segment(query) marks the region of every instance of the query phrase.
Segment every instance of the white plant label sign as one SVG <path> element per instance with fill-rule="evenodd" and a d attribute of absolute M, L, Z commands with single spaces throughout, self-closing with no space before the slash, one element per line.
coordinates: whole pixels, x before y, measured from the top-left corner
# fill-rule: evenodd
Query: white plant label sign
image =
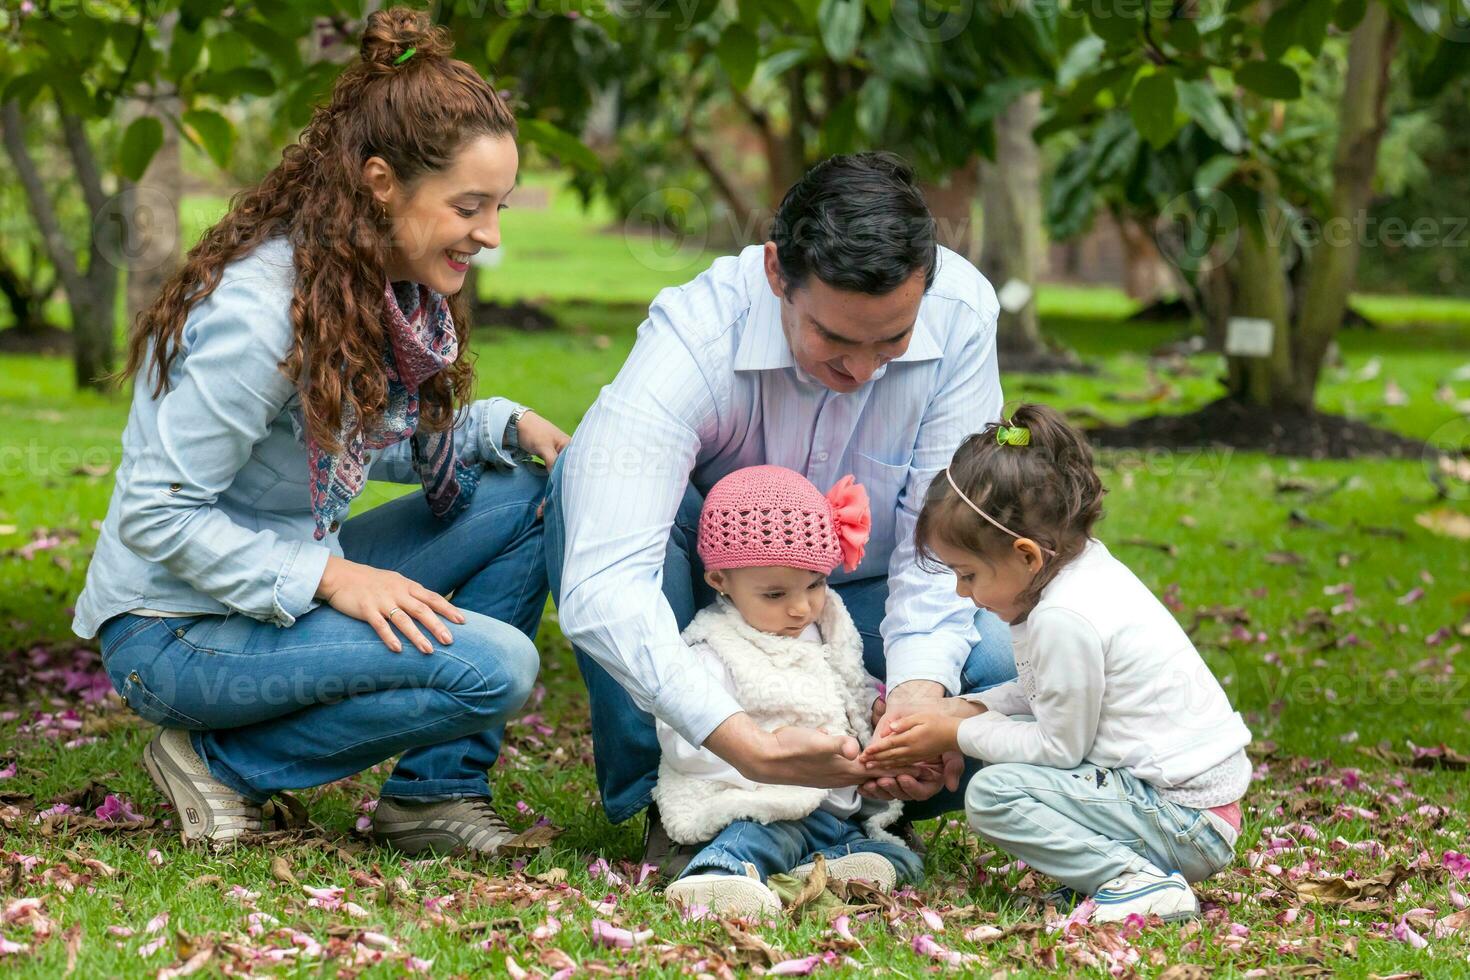
<path fill-rule="evenodd" d="M 1231 356 L 1265 358 L 1272 354 L 1275 327 L 1272 321 L 1264 318 L 1232 317 L 1228 320 L 1225 342 L 1225 353 Z"/>

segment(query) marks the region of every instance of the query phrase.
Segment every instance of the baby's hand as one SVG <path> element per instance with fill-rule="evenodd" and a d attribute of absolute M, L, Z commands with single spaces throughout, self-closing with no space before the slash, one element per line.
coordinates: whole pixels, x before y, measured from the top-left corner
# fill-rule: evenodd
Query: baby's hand
<path fill-rule="evenodd" d="M 888 769 L 912 766 L 936 760 L 945 753 L 957 751 L 957 730 L 963 719 L 926 706 L 924 711 L 904 716 L 887 723 L 887 733 L 870 743 L 859 761 L 870 768 Z"/>

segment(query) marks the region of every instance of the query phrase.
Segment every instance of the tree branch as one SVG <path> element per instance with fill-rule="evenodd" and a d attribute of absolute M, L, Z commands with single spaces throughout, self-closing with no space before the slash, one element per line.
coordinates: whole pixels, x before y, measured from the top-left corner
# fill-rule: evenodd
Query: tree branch
<path fill-rule="evenodd" d="M 81 119 L 68 111 L 58 97 L 57 104 L 65 141 L 73 161 L 89 212 L 94 218 L 102 212 L 107 203 L 107 196 L 103 188 L 93 152 Z"/>
<path fill-rule="evenodd" d="M 75 257 L 65 240 L 59 220 L 48 196 L 34 159 L 30 155 L 25 140 L 25 123 L 15 100 L 9 100 L 0 109 L 0 130 L 6 150 L 16 170 L 25 193 L 33 219 L 44 243 L 48 257 L 57 271 L 69 295 L 81 295 L 83 288 L 82 277 Z"/>

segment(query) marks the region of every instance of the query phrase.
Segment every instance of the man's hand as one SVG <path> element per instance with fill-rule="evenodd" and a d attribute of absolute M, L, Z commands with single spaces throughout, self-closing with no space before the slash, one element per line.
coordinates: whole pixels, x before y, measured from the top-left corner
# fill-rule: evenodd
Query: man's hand
<path fill-rule="evenodd" d="M 889 733 L 870 744 L 860 759 L 865 765 L 882 770 L 911 767 L 926 763 L 958 750 L 957 733 L 962 719 L 940 711 L 925 711 L 907 715 L 889 723 L 886 727 Z"/>
<path fill-rule="evenodd" d="M 853 786 L 873 777 L 873 771 L 856 762 L 861 748 L 852 736 L 833 736 L 817 730 L 788 726 L 771 733 L 760 729 L 748 715 L 742 712 L 729 717 L 707 737 L 703 746 L 736 768 L 743 776 L 756 782 L 829 788 Z"/>

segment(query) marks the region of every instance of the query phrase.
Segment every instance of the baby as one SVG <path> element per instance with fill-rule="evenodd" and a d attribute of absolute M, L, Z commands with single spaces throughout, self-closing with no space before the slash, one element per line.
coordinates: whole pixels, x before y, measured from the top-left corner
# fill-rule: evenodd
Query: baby
<path fill-rule="evenodd" d="M 770 732 L 793 725 L 866 741 L 871 737 L 870 712 L 879 690 L 863 666 L 861 639 L 839 596 L 827 588 L 827 575 L 839 564 L 850 572 L 859 565 L 871 524 L 866 492 L 848 475 L 825 496 L 799 473 L 778 466 L 755 466 L 730 473 L 709 491 L 701 515 L 697 547 L 708 583 L 721 595 L 717 603 L 700 611 L 682 635 L 694 657 L 699 658 L 757 724 Z M 884 890 L 923 877 L 920 858 L 884 829 L 900 817 L 900 804 L 864 800 L 852 786 L 836 790 L 752 782 L 713 754 L 688 742 L 661 720 L 656 725 L 662 756 L 654 797 L 668 836 L 682 844 L 706 843 L 666 892 L 681 907 L 703 906 L 718 914 L 752 915 L 780 910 L 780 901 L 765 882 L 772 873 L 806 878 L 820 853 L 826 860 L 829 878 L 869 880 Z"/>

